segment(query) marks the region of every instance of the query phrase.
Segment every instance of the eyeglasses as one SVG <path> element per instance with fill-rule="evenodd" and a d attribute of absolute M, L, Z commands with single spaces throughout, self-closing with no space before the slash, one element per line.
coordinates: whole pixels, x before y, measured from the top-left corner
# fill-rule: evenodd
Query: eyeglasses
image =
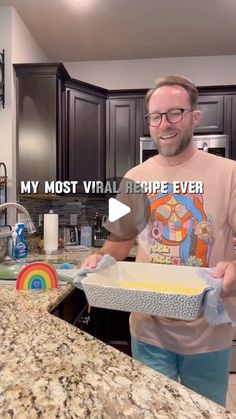
<path fill-rule="evenodd" d="M 149 114 L 145 115 L 145 117 L 148 121 L 149 125 L 153 127 L 157 127 L 161 124 L 163 115 L 165 115 L 168 122 L 173 124 L 176 123 L 180 122 L 183 118 L 184 116 L 184 112 L 191 112 L 194 110 L 192 109 L 171 109 L 166 112 L 161 112 L 163 113 L 156 112 Z"/>

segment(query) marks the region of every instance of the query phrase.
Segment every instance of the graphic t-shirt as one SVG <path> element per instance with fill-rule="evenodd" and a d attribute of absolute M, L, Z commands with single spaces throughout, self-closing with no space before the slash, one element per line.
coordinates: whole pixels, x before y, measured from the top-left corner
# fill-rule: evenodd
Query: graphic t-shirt
<path fill-rule="evenodd" d="M 205 267 L 214 267 L 220 261 L 225 260 L 230 261 L 234 259 L 232 235 L 236 228 L 236 162 L 209 154 L 199 150 L 195 150 L 193 155 L 188 161 L 176 166 L 162 166 L 159 162 L 158 156 L 153 157 L 128 172 L 125 177 L 137 181 L 158 181 L 165 185 L 166 191 L 158 191 L 147 195 L 149 203 L 146 216 L 147 224 L 138 237 L 138 245 L 136 261 L 166 264 Z M 154 345 L 179 353 L 186 354 L 200 353 L 220 350 L 231 346 L 232 340 L 235 330 L 230 324 L 211 326 L 201 317 L 193 322 L 188 322 L 138 313 L 132 313 L 130 317 L 131 334 L 139 340 Z M 232 319 L 236 321 L 236 298 L 224 298 L 223 303 Z"/>

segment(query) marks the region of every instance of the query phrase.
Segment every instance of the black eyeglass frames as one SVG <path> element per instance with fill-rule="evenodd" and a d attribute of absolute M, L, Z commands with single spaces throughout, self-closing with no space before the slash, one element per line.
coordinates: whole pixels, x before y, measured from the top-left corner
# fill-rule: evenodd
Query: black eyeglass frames
<path fill-rule="evenodd" d="M 183 119 L 185 111 L 186 113 L 191 112 L 195 109 L 174 108 L 176 109 L 171 109 L 166 112 L 161 112 L 163 113 L 156 112 L 149 114 L 145 115 L 145 117 L 148 121 L 149 125 L 154 127 L 158 127 L 161 123 L 163 116 L 164 115 L 165 115 L 168 122 L 173 124 L 179 122 Z"/>

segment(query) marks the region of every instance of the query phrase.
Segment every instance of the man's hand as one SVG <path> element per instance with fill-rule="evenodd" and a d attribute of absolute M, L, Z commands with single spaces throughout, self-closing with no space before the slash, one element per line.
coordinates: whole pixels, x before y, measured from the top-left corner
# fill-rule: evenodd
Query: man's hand
<path fill-rule="evenodd" d="M 114 257 L 117 261 L 122 260 L 124 260 L 128 255 L 133 245 L 134 245 L 135 239 L 132 239 L 124 241 L 117 237 L 111 234 L 109 237 L 110 239 L 111 240 L 107 239 L 102 247 L 98 252 L 97 254 L 94 254 L 87 257 L 84 261 L 81 266 L 81 268 L 89 268 L 93 269 L 96 268 L 96 267 L 98 263 L 101 259 L 103 255 L 108 254 Z"/>
<path fill-rule="evenodd" d="M 221 297 L 235 297 L 236 295 L 236 262 L 220 261 L 216 266 L 213 272 L 212 271 L 212 276 L 216 278 L 222 278 L 223 280 L 223 284 L 221 293 Z"/>
<path fill-rule="evenodd" d="M 88 268 L 95 269 L 98 263 L 101 259 L 103 255 L 99 254 L 94 254 L 89 256 L 84 260 L 84 261 L 81 266 L 81 268 Z"/>

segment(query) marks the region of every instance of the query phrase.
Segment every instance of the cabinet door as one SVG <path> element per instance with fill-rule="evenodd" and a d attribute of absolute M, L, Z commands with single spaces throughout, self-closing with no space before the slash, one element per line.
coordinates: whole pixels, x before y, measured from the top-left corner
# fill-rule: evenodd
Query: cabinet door
<path fill-rule="evenodd" d="M 145 116 L 148 112 L 147 107 L 146 109 L 145 99 L 143 98 L 144 99 L 140 99 L 140 117 L 139 115 L 140 123 L 140 131 L 141 135 L 139 136 L 150 136 L 150 134 L 148 122 Z"/>
<path fill-rule="evenodd" d="M 129 319 L 130 313 L 113 310 L 92 307 L 90 313 L 90 322 L 88 332 L 98 339 L 115 348 L 127 354 L 127 355 L 131 355 L 131 338 L 129 328 Z"/>
<path fill-rule="evenodd" d="M 74 290 L 66 297 L 63 300 L 58 306 L 51 311 L 51 314 L 61 318 L 71 324 L 73 324 L 77 326 L 83 315 L 86 311 L 88 306 L 87 300 L 83 291 L 79 290 L 81 289 L 74 288 Z"/>
<path fill-rule="evenodd" d="M 82 180 L 105 180 L 105 98 L 84 92 L 69 89 L 67 93 L 68 119 L 68 180 L 75 180 L 79 182 L 79 188 L 78 192 L 84 193 L 82 185 Z"/>
<path fill-rule="evenodd" d="M 69 76 L 62 64 L 14 64 L 16 74 L 17 110 L 17 143 L 16 148 L 17 164 L 16 168 L 17 172 L 17 191 L 21 194 L 20 185 L 20 181 L 40 181 L 37 193 L 44 193 L 44 185 L 45 181 L 49 181 L 64 180 L 65 172 L 65 140 L 64 117 L 64 97 L 65 93 L 64 84 L 65 79 Z"/>
<path fill-rule="evenodd" d="M 222 134 L 224 131 L 224 126 L 223 122 L 224 120 L 224 96 L 217 96 L 213 95 L 211 96 L 200 96 L 198 102 L 198 109 L 203 112 L 202 118 L 199 125 L 196 127 L 195 132 L 197 134 L 210 134 L 215 133 Z"/>
<path fill-rule="evenodd" d="M 56 123 L 56 84 L 52 77 L 23 77 L 18 80 L 18 177 L 19 181 L 40 181 L 40 186 L 37 192 L 44 192 L 44 180 L 52 181 L 57 179 L 57 146 Z"/>
<path fill-rule="evenodd" d="M 124 176 L 125 173 L 136 164 L 138 151 L 137 125 L 138 99 L 111 99 L 107 101 L 107 172 L 107 178 L 115 178 Z"/>

